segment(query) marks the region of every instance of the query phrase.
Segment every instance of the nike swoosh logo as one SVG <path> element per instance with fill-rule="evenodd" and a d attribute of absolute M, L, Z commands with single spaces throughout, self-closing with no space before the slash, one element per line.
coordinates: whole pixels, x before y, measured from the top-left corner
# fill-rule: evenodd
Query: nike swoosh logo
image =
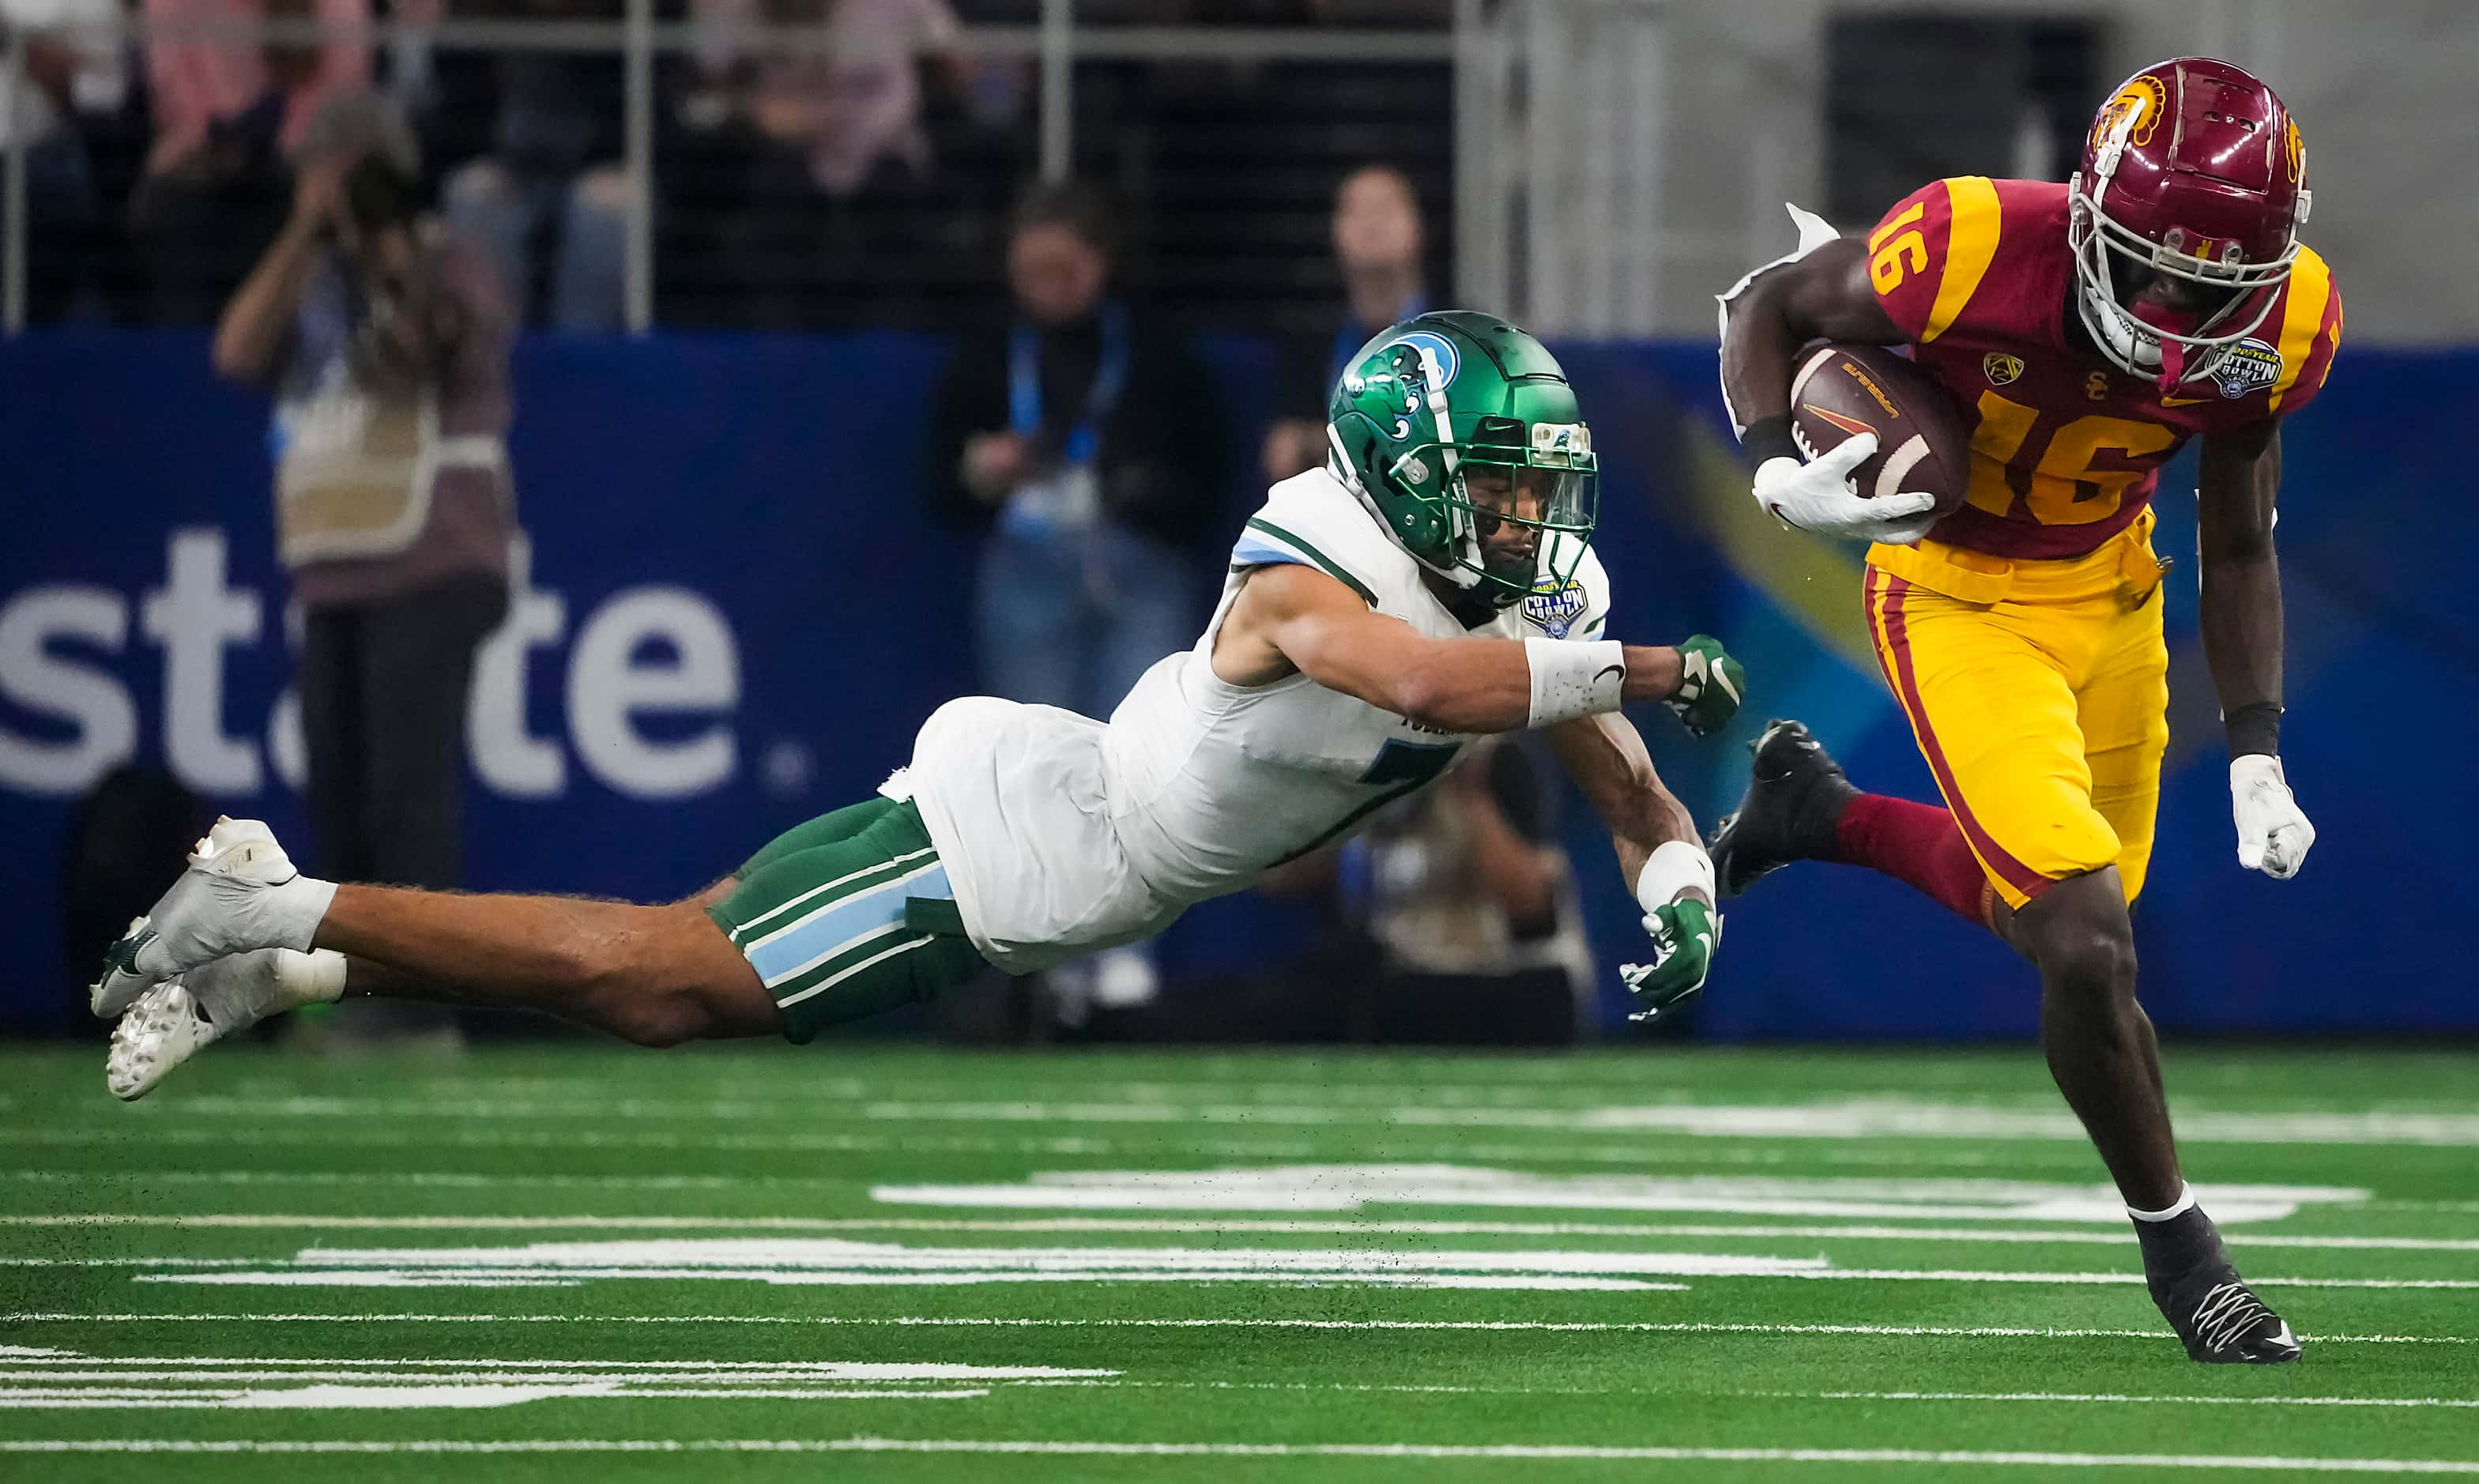
<path fill-rule="evenodd" d="M 2269 1337 L 2269 1343 L 2296 1347 L 2298 1342 L 2287 1321 L 2283 1321 L 2275 1333 Z"/>
<path fill-rule="evenodd" d="M 1802 404 L 1801 410 L 1813 415 L 1843 429 L 1852 436 L 1878 431 L 1870 423 L 1811 404 Z"/>
<path fill-rule="evenodd" d="M 1596 682 L 1604 678 L 1612 676 L 1616 676 L 1623 679 L 1625 673 L 1623 665 L 1613 664 L 1604 668 L 1596 675 L 1595 678 Z"/>
<path fill-rule="evenodd" d="M 2160 405 L 2166 407 L 2173 407 L 2202 404 L 2211 399 L 2201 397 L 2189 398 L 2165 396 L 2159 397 Z"/>

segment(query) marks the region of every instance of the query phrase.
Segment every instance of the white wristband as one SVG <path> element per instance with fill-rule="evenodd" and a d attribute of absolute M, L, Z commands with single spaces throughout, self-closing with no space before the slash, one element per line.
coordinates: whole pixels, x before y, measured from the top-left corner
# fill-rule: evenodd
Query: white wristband
<path fill-rule="evenodd" d="M 276 966 L 279 985 L 295 1004 L 333 1002 L 340 999 L 346 981 L 348 964 L 345 955 L 331 950 L 319 949 L 306 954 L 280 949 Z"/>
<path fill-rule="evenodd" d="M 1668 904 L 1691 888 L 1700 889 L 1709 901 L 1718 901 L 1714 865 L 1701 846 L 1689 841 L 1669 841 L 1657 847 L 1648 857 L 1636 882 L 1636 896 L 1648 914 Z"/>
<path fill-rule="evenodd" d="M 1623 645 L 1615 640 L 1586 641 L 1528 638 L 1524 642 L 1530 673 L 1530 702 L 1526 727 L 1538 728 L 1579 717 L 1619 710 L 1626 670 Z"/>

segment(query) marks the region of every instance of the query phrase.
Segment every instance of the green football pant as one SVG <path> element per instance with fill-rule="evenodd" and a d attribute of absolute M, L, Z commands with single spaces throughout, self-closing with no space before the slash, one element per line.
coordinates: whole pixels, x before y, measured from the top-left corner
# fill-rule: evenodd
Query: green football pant
<path fill-rule="evenodd" d="M 966 937 L 946 871 L 912 802 L 877 798 L 808 821 L 773 840 L 738 869 L 735 889 L 706 911 L 754 967 L 781 1013 L 786 1038 L 805 1043 L 824 1028 L 920 1001 L 975 978 L 989 966 Z"/>

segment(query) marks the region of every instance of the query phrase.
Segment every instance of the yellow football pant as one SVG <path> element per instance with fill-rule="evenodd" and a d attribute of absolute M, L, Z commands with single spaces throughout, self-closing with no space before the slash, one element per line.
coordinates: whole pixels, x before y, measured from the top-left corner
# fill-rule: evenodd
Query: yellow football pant
<path fill-rule="evenodd" d="M 2159 563 L 2149 544 L 2152 517 L 2147 515 L 2092 554 L 2065 560 L 2010 560 L 1930 541 L 1914 548 L 1875 547 L 1864 578 L 1865 608 L 1879 663 L 1966 840 L 2002 899 L 2018 909 L 2057 881 L 2116 864 L 2130 904 L 2142 889 L 2154 838 L 2160 766 L 2167 740 L 2167 691 Z"/>

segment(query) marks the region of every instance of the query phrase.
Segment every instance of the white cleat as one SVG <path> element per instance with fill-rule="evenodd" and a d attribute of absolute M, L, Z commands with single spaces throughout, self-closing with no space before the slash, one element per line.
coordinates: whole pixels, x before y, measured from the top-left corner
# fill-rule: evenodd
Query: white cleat
<path fill-rule="evenodd" d="M 134 920 L 128 933 L 109 949 L 100 977 L 90 987 L 90 1008 L 97 1016 L 109 1019 L 122 1014 L 144 990 L 219 958 L 281 946 L 305 950 L 334 888 L 302 877 L 264 822 L 220 818 L 189 857 L 190 866 L 145 916 Z"/>
<path fill-rule="evenodd" d="M 107 1088 L 117 1098 L 126 1102 L 141 1097 L 179 1064 L 227 1033 L 228 1027 L 203 1018 L 182 980 L 176 979 L 145 988 L 115 1027 L 106 1068 Z"/>
<path fill-rule="evenodd" d="M 217 959 L 142 991 L 115 1029 L 107 1064 L 107 1087 L 115 1096 L 125 1101 L 141 1097 L 182 1062 L 217 1040 L 300 1006 L 339 998 L 344 977 L 344 959 L 330 951 L 303 954 L 282 949 L 264 949 Z"/>

